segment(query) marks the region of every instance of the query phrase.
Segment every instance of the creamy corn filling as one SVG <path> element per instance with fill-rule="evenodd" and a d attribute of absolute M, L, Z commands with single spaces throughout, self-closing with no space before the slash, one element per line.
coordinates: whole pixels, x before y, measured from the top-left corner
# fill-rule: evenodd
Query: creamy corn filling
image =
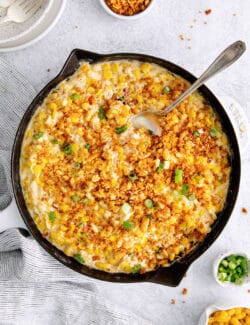
<path fill-rule="evenodd" d="M 188 82 L 155 64 L 121 60 L 94 64 L 82 63 L 73 76 L 59 84 L 47 97 L 34 115 L 25 134 L 21 156 L 21 181 L 26 204 L 37 226 L 45 238 L 68 255 L 93 268 L 104 270 L 110 272 L 141 273 L 152 270 L 161 265 L 166 266 L 179 257 L 186 254 L 209 233 L 218 213 L 223 207 L 229 184 L 230 166 L 228 159 L 230 152 L 228 142 L 217 116 L 203 97 L 197 92 L 187 98 L 175 109 L 160 120 L 163 133 L 162 137 L 154 136 L 150 130 L 133 128 L 130 121 L 131 116 L 146 109 L 162 110 L 181 94 L 189 86 Z"/>

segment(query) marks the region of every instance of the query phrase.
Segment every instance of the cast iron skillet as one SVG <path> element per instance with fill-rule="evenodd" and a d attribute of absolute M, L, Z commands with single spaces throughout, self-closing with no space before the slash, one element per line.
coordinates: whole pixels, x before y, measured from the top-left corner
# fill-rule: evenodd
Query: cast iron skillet
<path fill-rule="evenodd" d="M 229 188 L 224 208 L 218 215 L 211 232 L 207 235 L 205 239 L 188 254 L 180 258 L 168 267 L 160 267 L 156 270 L 140 274 L 110 273 L 88 267 L 79 263 L 74 259 L 66 255 L 45 239 L 37 228 L 26 206 L 20 181 L 20 176 L 19 172 L 21 147 L 25 131 L 32 117 L 36 110 L 51 90 L 60 82 L 74 73 L 78 67 L 80 61 L 86 61 L 92 63 L 125 59 L 131 59 L 153 63 L 157 64 L 193 83 L 197 79 L 184 69 L 170 62 L 154 57 L 142 54 L 122 53 L 117 54 L 103 55 L 78 49 L 74 49 L 71 53 L 58 76 L 46 85 L 35 98 L 30 105 L 24 115 L 19 126 L 13 146 L 11 168 L 13 189 L 18 208 L 22 217 L 30 232 L 43 248 L 54 257 L 68 267 L 80 273 L 102 280 L 116 282 L 135 282 L 146 281 L 158 283 L 170 286 L 177 286 L 183 277 L 191 263 L 201 255 L 217 238 L 225 226 L 231 215 L 238 193 L 240 178 L 240 156 L 239 149 L 235 133 L 231 123 L 224 109 L 220 103 L 207 87 L 203 86 L 200 88 L 200 92 L 210 103 L 218 115 L 222 124 L 224 131 L 228 137 L 232 152 L 230 159 L 232 169 Z"/>

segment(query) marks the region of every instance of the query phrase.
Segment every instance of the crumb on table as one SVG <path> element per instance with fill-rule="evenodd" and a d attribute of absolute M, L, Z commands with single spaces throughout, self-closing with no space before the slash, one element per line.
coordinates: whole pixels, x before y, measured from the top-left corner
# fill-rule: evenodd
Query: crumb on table
<path fill-rule="evenodd" d="M 175 299 L 171 299 L 171 304 L 174 304 L 172 305 L 176 304 L 176 303 Z"/>
<path fill-rule="evenodd" d="M 182 293 L 183 295 L 187 295 L 188 291 L 188 289 L 187 288 L 183 288 Z"/>
<path fill-rule="evenodd" d="M 208 15 L 212 13 L 212 10 L 211 9 L 207 9 L 206 11 L 205 9 L 205 14 Z"/>
<path fill-rule="evenodd" d="M 247 214 L 248 212 L 248 211 L 244 206 L 242 209 L 242 213 Z"/>

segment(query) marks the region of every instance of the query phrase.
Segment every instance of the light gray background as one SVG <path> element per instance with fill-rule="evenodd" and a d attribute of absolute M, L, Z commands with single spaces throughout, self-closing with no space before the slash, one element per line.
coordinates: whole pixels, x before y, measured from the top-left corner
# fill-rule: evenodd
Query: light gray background
<path fill-rule="evenodd" d="M 197 75 L 210 63 L 221 50 L 232 42 L 239 39 L 246 41 L 250 50 L 250 0 L 208 0 L 204 1 L 192 0 L 155 0 L 156 4 L 149 15 L 137 21 L 125 22 L 114 18 L 106 14 L 100 6 L 97 0 L 68 0 L 64 13 L 56 27 L 42 40 L 26 49 L 0 55 L 15 66 L 37 89 L 41 89 L 48 81 L 58 73 L 70 52 L 74 48 L 81 48 L 102 53 L 121 52 L 141 52 L 164 58 L 180 65 Z M 95 281 L 104 295 L 114 301 L 139 313 L 148 320 L 155 324 L 184 325 L 196 324 L 201 313 L 206 306 L 220 299 L 232 298 L 236 301 L 240 298 L 250 302 L 249 286 L 230 289 L 221 288 L 214 280 L 212 276 L 212 262 L 218 254 L 229 249 L 242 249 L 250 255 L 250 241 L 249 237 L 250 223 L 250 205 L 249 201 L 250 193 L 249 185 L 250 177 L 249 167 L 250 159 L 250 149 L 243 157 L 242 180 L 239 201 L 235 209 L 230 222 L 225 229 L 220 237 L 204 255 L 192 265 L 179 287 L 171 288 L 149 283 L 137 284 L 117 284 Z M 250 119 L 250 54 L 249 49 L 239 62 L 207 83 L 215 94 L 224 94 L 233 98 L 241 104 Z M 206 17 L 203 10 L 212 8 L 212 13 Z M 249 210 L 248 214 L 244 215 L 240 212 L 243 206 Z M 181 293 L 184 287 L 188 288 L 188 293 L 185 297 Z M 180 40 L 179 34 L 184 34 L 185 40 Z M 171 305 L 170 300 L 175 299 L 177 304 Z"/>

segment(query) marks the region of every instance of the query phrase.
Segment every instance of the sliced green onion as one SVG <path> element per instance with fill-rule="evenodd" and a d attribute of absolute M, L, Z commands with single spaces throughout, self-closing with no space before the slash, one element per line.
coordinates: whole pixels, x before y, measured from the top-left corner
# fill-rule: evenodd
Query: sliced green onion
<path fill-rule="evenodd" d="M 74 162 L 73 165 L 74 168 L 78 169 L 82 168 L 82 163 L 80 162 Z"/>
<path fill-rule="evenodd" d="M 51 143 L 54 144 L 58 144 L 59 142 L 59 140 L 55 138 L 51 140 Z"/>
<path fill-rule="evenodd" d="M 195 194 L 192 194 L 188 196 L 188 200 L 190 201 L 194 201 L 196 198 Z"/>
<path fill-rule="evenodd" d="M 33 137 L 36 141 L 37 140 L 41 138 L 42 136 L 43 138 L 44 132 L 39 132 L 35 134 L 34 133 Z"/>
<path fill-rule="evenodd" d="M 248 262 L 246 258 L 242 256 L 236 255 L 230 255 L 226 257 L 220 262 L 218 269 L 218 277 L 219 281 L 226 282 L 231 282 L 239 285 L 243 283 L 243 278 L 247 276 L 249 271 L 248 268 Z"/>
<path fill-rule="evenodd" d="M 211 128 L 209 133 L 211 137 L 217 137 L 218 136 L 218 132 L 215 128 Z"/>
<path fill-rule="evenodd" d="M 82 201 L 82 203 L 86 204 L 90 201 L 89 200 L 88 198 L 84 198 Z"/>
<path fill-rule="evenodd" d="M 131 211 L 131 207 L 129 203 L 125 202 L 122 206 L 121 208 L 122 212 L 126 215 Z"/>
<path fill-rule="evenodd" d="M 125 98 L 123 97 L 125 96 L 120 96 L 122 97 L 117 98 L 117 100 L 123 102 Z"/>
<path fill-rule="evenodd" d="M 72 101 L 76 101 L 80 99 L 80 95 L 77 93 L 73 93 L 70 97 Z"/>
<path fill-rule="evenodd" d="M 85 264 L 85 259 L 81 256 L 82 255 L 78 253 L 78 254 L 75 255 L 75 257 L 80 263 Z"/>
<path fill-rule="evenodd" d="M 152 135 L 155 133 L 151 130 L 148 130 L 149 134 Z"/>
<path fill-rule="evenodd" d="M 79 201 L 79 197 L 75 194 L 76 195 L 72 195 L 71 198 L 74 203 L 77 203 Z"/>
<path fill-rule="evenodd" d="M 170 88 L 167 86 L 165 86 L 162 90 L 164 94 L 168 94 L 170 92 Z"/>
<path fill-rule="evenodd" d="M 107 119 L 106 112 L 101 106 L 98 111 L 98 116 L 100 120 L 102 120 Z"/>
<path fill-rule="evenodd" d="M 74 153 L 72 148 L 72 144 L 68 144 L 63 147 L 63 151 L 65 155 L 72 155 Z"/>
<path fill-rule="evenodd" d="M 174 177 L 175 183 L 181 183 L 183 178 L 183 171 L 180 169 L 175 169 L 175 179 Z"/>
<path fill-rule="evenodd" d="M 87 144 L 84 145 L 84 148 L 88 150 L 91 148 L 91 145 L 87 143 Z"/>
<path fill-rule="evenodd" d="M 187 184 L 183 184 L 181 190 L 181 195 L 187 196 L 189 188 L 189 185 Z"/>
<path fill-rule="evenodd" d="M 128 178 L 131 182 L 135 182 L 138 178 L 139 177 L 135 174 L 130 174 L 129 173 Z"/>
<path fill-rule="evenodd" d="M 200 132 L 198 131 L 194 131 L 193 134 L 195 137 L 199 137 L 200 136 Z"/>
<path fill-rule="evenodd" d="M 124 125 L 118 128 L 116 128 L 116 132 L 115 130 L 116 134 L 120 134 L 126 131 L 128 128 L 126 125 Z"/>
<path fill-rule="evenodd" d="M 145 206 L 148 208 L 154 208 L 154 204 L 152 200 L 150 199 L 146 199 L 144 202 Z"/>
<path fill-rule="evenodd" d="M 164 168 L 164 162 L 160 162 L 159 166 L 157 167 L 157 171 L 160 172 L 162 172 Z"/>
<path fill-rule="evenodd" d="M 139 273 L 142 267 L 141 264 L 136 264 L 138 265 L 134 265 L 131 269 L 131 272 L 134 274 L 138 273 L 138 271 Z"/>
<path fill-rule="evenodd" d="M 50 211 L 49 214 L 49 219 L 52 223 L 56 218 L 56 215 L 54 211 Z"/>
<path fill-rule="evenodd" d="M 123 229 L 128 230 L 132 230 L 134 227 L 134 223 L 130 221 L 124 221 L 122 225 Z"/>

